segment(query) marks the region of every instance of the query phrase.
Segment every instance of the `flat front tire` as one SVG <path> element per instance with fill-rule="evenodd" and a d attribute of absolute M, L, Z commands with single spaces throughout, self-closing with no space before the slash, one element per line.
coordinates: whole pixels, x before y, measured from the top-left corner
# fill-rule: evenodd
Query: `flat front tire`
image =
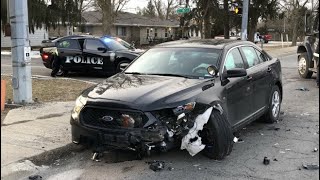
<path fill-rule="evenodd" d="M 223 159 L 228 155 L 231 153 L 233 146 L 234 142 L 233 141 L 233 136 L 231 128 L 231 126 L 224 113 L 220 115 L 220 111 L 214 109 L 207 124 L 204 127 L 200 135 L 202 138 L 202 143 L 206 145 L 205 149 L 203 151 L 204 155 L 210 158 L 211 159 L 219 160 Z"/>

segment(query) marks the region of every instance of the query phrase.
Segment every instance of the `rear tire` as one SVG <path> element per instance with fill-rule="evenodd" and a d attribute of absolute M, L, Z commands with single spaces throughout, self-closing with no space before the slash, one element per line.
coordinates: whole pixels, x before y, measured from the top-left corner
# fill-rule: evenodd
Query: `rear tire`
<path fill-rule="evenodd" d="M 233 141 L 233 136 L 231 128 L 231 126 L 225 115 L 226 114 L 220 114 L 220 112 L 214 109 L 207 124 L 204 127 L 200 135 L 202 137 L 202 141 L 206 146 L 204 150 L 203 151 L 204 155 L 212 159 L 220 160 L 225 158 L 225 157 L 231 153 L 234 142 Z"/>
<path fill-rule="evenodd" d="M 272 88 L 271 94 L 269 98 L 269 104 L 268 109 L 266 113 L 262 118 L 263 121 L 267 123 L 273 123 L 277 121 L 278 121 L 280 113 L 281 105 L 281 93 L 279 87 L 276 85 L 275 84 Z"/>
<path fill-rule="evenodd" d="M 301 77 L 307 79 L 311 78 L 313 73 L 312 71 L 309 71 L 310 65 L 310 61 L 308 61 L 307 53 L 303 53 L 299 56 L 298 65 L 298 72 L 300 76 Z"/>

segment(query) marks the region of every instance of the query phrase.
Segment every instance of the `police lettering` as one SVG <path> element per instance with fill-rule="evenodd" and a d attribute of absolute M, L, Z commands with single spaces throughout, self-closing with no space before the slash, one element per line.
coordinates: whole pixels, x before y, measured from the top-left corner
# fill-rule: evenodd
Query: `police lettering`
<path fill-rule="evenodd" d="M 87 57 L 86 59 L 80 56 L 66 56 L 66 60 L 65 63 L 71 63 L 72 60 L 74 63 L 89 64 L 97 64 L 102 65 L 103 63 L 103 58 L 101 57 Z"/>

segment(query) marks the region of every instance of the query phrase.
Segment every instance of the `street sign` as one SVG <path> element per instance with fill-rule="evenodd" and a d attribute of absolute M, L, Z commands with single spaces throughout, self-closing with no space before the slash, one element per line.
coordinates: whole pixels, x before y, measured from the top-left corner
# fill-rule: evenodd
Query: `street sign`
<path fill-rule="evenodd" d="M 192 10 L 189 8 L 178 8 L 176 12 L 178 13 L 176 14 L 182 14 L 190 12 Z"/>

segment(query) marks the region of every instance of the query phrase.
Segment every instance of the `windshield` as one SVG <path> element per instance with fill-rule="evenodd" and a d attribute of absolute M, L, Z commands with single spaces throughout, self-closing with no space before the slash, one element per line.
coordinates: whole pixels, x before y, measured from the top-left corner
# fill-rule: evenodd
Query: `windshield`
<path fill-rule="evenodd" d="M 112 50 L 126 50 L 129 48 L 127 48 L 117 41 L 113 39 L 107 38 L 103 38 L 101 39 L 104 44 L 109 48 Z"/>
<path fill-rule="evenodd" d="M 127 42 L 119 38 L 114 37 L 113 39 L 115 40 L 128 49 L 131 49 L 132 48 L 130 44 Z"/>
<path fill-rule="evenodd" d="M 222 51 L 218 49 L 200 48 L 155 48 L 149 50 L 142 55 L 131 64 L 125 71 L 125 73 L 144 74 L 172 75 L 173 76 L 184 76 L 192 78 L 197 78 L 212 77 L 207 71 L 207 67 L 211 65 L 218 66 L 220 54 Z"/>

